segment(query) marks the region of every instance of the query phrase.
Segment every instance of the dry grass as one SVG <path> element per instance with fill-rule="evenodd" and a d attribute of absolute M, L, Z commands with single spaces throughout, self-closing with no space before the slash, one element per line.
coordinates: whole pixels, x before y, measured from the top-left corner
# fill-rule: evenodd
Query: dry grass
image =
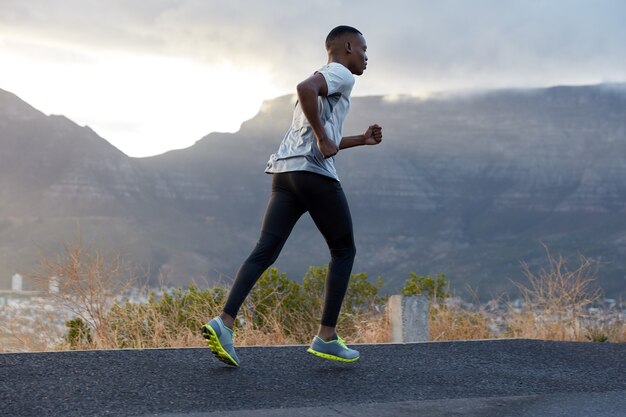
<path fill-rule="evenodd" d="M 510 307 L 508 322 L 508 334 L 513 337 L 517 337 L 569 341 L 580 341 L 589 340 L 589 333 L 592 320 L 588 313 L 588 307 L 601 300 L 601 292 L 593 287 L 598 267 L 597 263 L 580 255 L 579 264 L 573 268 L 569 267 L 566 259 L 559 255 L 554 257 L 546 247 L 548 267 L 534 274 L 525 263 L 522 268 L 529 282 L 528 286 L 518 285 L 524 301 L 523 308 L 519 310 Z"/>
<path fill-rule="evenodd" d="M 45 260 L 36 279 L 47 288 L 50 277 L 56 277 L 59 290 L 51 293 L 45 302 L 60 307 L 79 319 L 73 328 L 74 333 L 66 332 L 63 337 L 47 323 L 59 319 L 49 307 L 31 317 L 14 317 L 2 324 L 1 349 L 5 351 L 35 351 L 55 349 L 97 349 L 206 346 L 199 330 L 202 324 L 219 313 L 228 291 L 223 287 L 204 289 L 191 288 L 158 295 L 152 294 L 146 303 L 121 302 L 119 297 L 132 282 L 132 270 L 122 257 L 115 254 L 105 256 L 78 243 L 64 246 L 64 253 L 53 260 Z M 515 309 L 511 304 L 504 315 L 506 332 L 493 332 L 493 316 L 481 309 L 469 310 L 458 304 L 433 301 L 430 311 L 430 339 L 437 341 L 512 337 L 576 341 L 626 341 L 626 327 L 620 314 L 591 319 L 587 308 L 600 299 L 600 291 L 593 289 L 597 264 L 581 256 L 578 266 L 570 269 L 563 256 L 554 257 L 547 251 L 548 267 L 534 274 L 527 265 L 522 266 L 530 285 L 519 287 L 524 300 L 523 307 Z M 259 282 L 242 308 L 235 329 L 237 346 L 306 344 L 316 332 L 321 314 L 325 268 L 311 269 L 302 287 L 275 271 L 269 271 Z M 349 343 L 380 343 L 390 341 L 390 327 L 384 301 L 363 275 L 353 278 L 339 322 L 339 332 Z M 32 331 L 22 332 L 25 326 Z"/>
<path fill-rule="evenodd" d="M 429 320 L 430 332 L 430 340 L 436 341 L 453 340 L 488 339 L 496 336 L 488 330 L 489 318 L 480 312 L 469 311 L 457 306 L 438 305 L 431 307 Z"/>
<path fill-rule="evenodd" d="M 31 350 L 68 349 L 100 349 L 205 346 L 200 331 L 201 326 L 220 312 L 228 291 L 224 287 L 218 287 L 201 290 L 191 287 L 185 290 L 177 289 L 170 293 L 144 295 L 149 300 L 145 303 L 121 301 L 121 296 L 133 281 L 130 266 L 117 254 L 104 255 L 91 248 L 85 248 L 80 241 L 72 245 L 64 245 L 64 252 L 56 258 L 43 260 L 39 273 L 33 276 L 41 288 L 47 288 L 51 277 L 57 281 L 58 290 L 48 293 L 48 300 L 56 305 L 58 310 L 69 312 L 73 319 L 61 339 L 57 329 L 43 325 L 40 333 L 22 334 L 16 329 L 7 329 L 13 339 L 22 340 L 29 336 L 40 344 L 31 343 Z M 322 308 L 326 267 L 311 269 L 303 287 L 274 270 L 269 270 L 259 281 L 240 312 L 235 330 L 237 344 L 241 346 L 293 344 L 307 343 L 316 332 Z M 352 281 L 356 284 L 348 291 L 344 312 L 340 318 L 340 326 L 343 337 L 356 342 L 369 342 L 386 341 L 388 337 L 385 314 L 375 304 L 377 288 L 367 282 L 366 277 L 358 276 Z M 22 349 L 29 349 L 25 341 Z"/>
<path fill-rule="evenodd" d="M 206 346 L 199 332 L 201 325 L 221 312 L 221 302 L 209 302 L 205 303 L 187 302 L 179 300 L 172 302 L 149 303 L 145 305 L 131 304 L 114 306 L 108 325 L 110 336 L 106 339 L 116 341 L 110 348 L 129 347 L 139 348 L 152 347 Z M 316 313 L 321 301 L 319 300 L 308 309 L 304 308 L 298 312 L 291 311 L 279 302 L 269 311 L 249 303 L 240 311 L 235 329 L 237 346 L 308 344 L 311 338 L 317 331 L 318 321 Z M 389 338 L 388 318 L 384 312 L 368 311 L 342 315 L 339 326 L 342 335 L 354 343 L 369 343 L 386 342 Z M 219 300 L 222 290 L 217 297 L 207 295 L 213 290 L 201 291 L 196 300 Z M 194 294 L 198 290 L 189 290 L 184 294 Z M 277 293 L 266 293 L 265 296 L 275 296 Z"/>
<path fill-rule="evenodd" d="M 580 256 L 576 265 L 571 267 L 562 255 L 553 256 L 545 245 L 547 267 L 534 273 L 527 264 L 522 264 L 522 269 L 528 280 L 528 285 L 516 284 L 521 294 L 523 302 L 521 308 L 515 308 L 511 302 L 504 311 L 488 313 L 481 309 L 476 310 L 465 309 L 458 305 L 433 302 L 430 311 L 430 340 L 460 340 L 508 337 L 567 341 L 626 342 L 626 325 L 622 314 L 613 308 L 602 307 L 593 309 L 588 308 L 598 304 L 602 297 L 601 290 L 595 287 L 599 265 L 596 261 Z M 506 327 L 504 331 L 492 330 L 502 326 Z"/>

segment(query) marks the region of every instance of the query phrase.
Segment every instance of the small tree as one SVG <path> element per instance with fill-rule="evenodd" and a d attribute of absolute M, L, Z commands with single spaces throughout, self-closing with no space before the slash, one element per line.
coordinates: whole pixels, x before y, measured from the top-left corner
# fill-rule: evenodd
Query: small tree
<path fill-rule="evenodd" d="M 32 277 L 42 288 L 50 288 L 49 296 L 62 306 L 75 315 L 76 319 L 68 323 L 69 331 L 83 329 L 87 326 L 91 329 L 89 338 L 85 337 L 66 339 L 76 343 L 88 343 L 89 347 L 111 346 L 110 333 L 105 329 L 108 313 L 117 296 L 130 287 L 133 279 L 133 270 L 129 262 L 117 252 L 106 253 L 84 245 L 80 237 L 74 244 L 64 244 L 62 253 L 53 258 L 47 257 L 42 258 L 39 272 Z M 83 330 L 75 334 L 86 334 Z"/>
<path fill-rule="evenodd" d="M 585 340 L 586 307 L 598 301 L 601 296 L 600 290 L 594 287 L 596 279 L 598 263 L 581 255 L 578 264 L 571 268 L 563 256 L 553 256 L 545 245 L 548 267 L 534 273 L 526 263 L 522 264 L 524 272 L 529 282 L 528 286 L 517 284 L 524 301 L 524 307 L 521 313 L 513 313 L 510 318 L 509 332 L 514 336 L 542 338 L 556 340 Z"/>

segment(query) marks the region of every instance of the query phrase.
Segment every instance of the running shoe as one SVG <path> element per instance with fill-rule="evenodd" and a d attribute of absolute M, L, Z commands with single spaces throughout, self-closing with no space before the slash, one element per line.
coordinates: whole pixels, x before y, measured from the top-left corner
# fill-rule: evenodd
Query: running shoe
<path fill-rule="evenodd" d="M 239 366 L 240 361 L 235 352 L 233 341 L 233 330 L 224 325 L 222 319 L 218 316 L 210 321 L 202 327 L 202 333 L 210 348 L 213 353 L 218 359 L 226 364 L 233 366 Z"/>
<path fill-rule="evenodd" d="M 358 351 L 353 349 L 348 348 L 343 339 L 339 337 L 336 339 L 326 342 L 318 336 L 315 336 L 310 347 L 307 352 L 322 358 L 332 360 L 343 362 L 354 362 L 359 359 L 360 355 Z"/>

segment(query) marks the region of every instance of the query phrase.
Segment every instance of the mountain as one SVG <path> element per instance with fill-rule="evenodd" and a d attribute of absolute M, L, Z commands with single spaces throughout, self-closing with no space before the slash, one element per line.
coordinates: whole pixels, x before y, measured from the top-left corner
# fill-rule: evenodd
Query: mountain
<path fill-rule="evenodd" d="M 180 250 L 171 246 L 172 239 L 165 239 L 160 233 L 175 235 L 182 230 L 194 230 L 196 226 L 174 207 L 160 205 L 160 200 L 154 192 L 160 184 L 134 160 L 124 154 L 87 127 L 80 127 L 63 116 L 46 116 L 10 93 L 0 90 L 0 275 L 5 285 L 15 272 L 30 273 L 38 263 L 40 256 L 50 256 L 61 249 L 61 243 L 75 241 L 79 235 L 104 251 L 117 250 L 130 253 L 147 268 L 159 261 L 159 249 L 178 257 Z M 178 219 L 173 229 L 162 225 L 164 219 Z"/>
<path fill-rule="evenodd" d="M 579 253 L 601 262 L 599 284 L 612 296 L 626 295 L 626 161 L 626 84 L 520 90 L 499 90 L 469 94 L 447 94 L 424 99 L 408 97 L 354 97 L 345 134 L 359 133 L 374 121 L 384 127 L 384 139 L 382 145 L 344 150 L 336 156 L 336 165 L 352 210 L 358 249 L 355 270 L 385 277 L 387 291 L 398 291 L 411 270 L 420 274 L 445 273 L 456 290 L 468 285 L 484 296 L 512 290 L 511 280 L 522 281 L 521 260 L 538 269 L 546 262 L 543 244 L 575 261 Z M 258 114 L 234 134 L 211 133 L 191 147 L 150 158 L 129 158 L 85 126 L 81 127 L 60 116 L 46 116 L 9 93 L 0 91 L 0 196 L 0 272 L 5 278 L 35 261 L 37 246 L 49 251 L 57 242 L 75 237 L 78 229 L 86 240 L 131 253 L 136 260 L 149 267 L 151 279 L 175 283 L 228 281 L 254 244 L 269 194 L 271 177 L 263 173 L 269 155 L 275 151 L 290 121 L 294 98 L 286 96 L 265 102 Z M 309 266 L 328 262 L 326 245 L 306 215 L 295 229 L 276 265 L 295 279 L 301 277 Z"/>

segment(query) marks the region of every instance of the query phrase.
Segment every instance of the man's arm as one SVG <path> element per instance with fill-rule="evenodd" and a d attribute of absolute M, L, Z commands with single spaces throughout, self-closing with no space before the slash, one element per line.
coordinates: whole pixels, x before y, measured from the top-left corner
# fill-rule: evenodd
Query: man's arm
<path fill-rule="evenodd" d="M 327 96 L 328 88 L 324 77 L 321 73 L 316 73 L 297 85 L 297 91 L 298 99 L 303 113 L 307 119 L 311 127 L 316 138 L 318 147 L 324 158 L 334 156 L 339 150 L 335 143 L 328 137 L 325 130 L 319 113 L 318 102 L 318 96 Z"/>
<path fill-rule="evenodd" d="M 360 135 L 343 137 L 340 143 L 339 150 L 344 149 L 356 146 L 367 145 L 376 145 L 382 141 L 382 127 L 376 124 L 370 126 L 364 134 Z"/>

